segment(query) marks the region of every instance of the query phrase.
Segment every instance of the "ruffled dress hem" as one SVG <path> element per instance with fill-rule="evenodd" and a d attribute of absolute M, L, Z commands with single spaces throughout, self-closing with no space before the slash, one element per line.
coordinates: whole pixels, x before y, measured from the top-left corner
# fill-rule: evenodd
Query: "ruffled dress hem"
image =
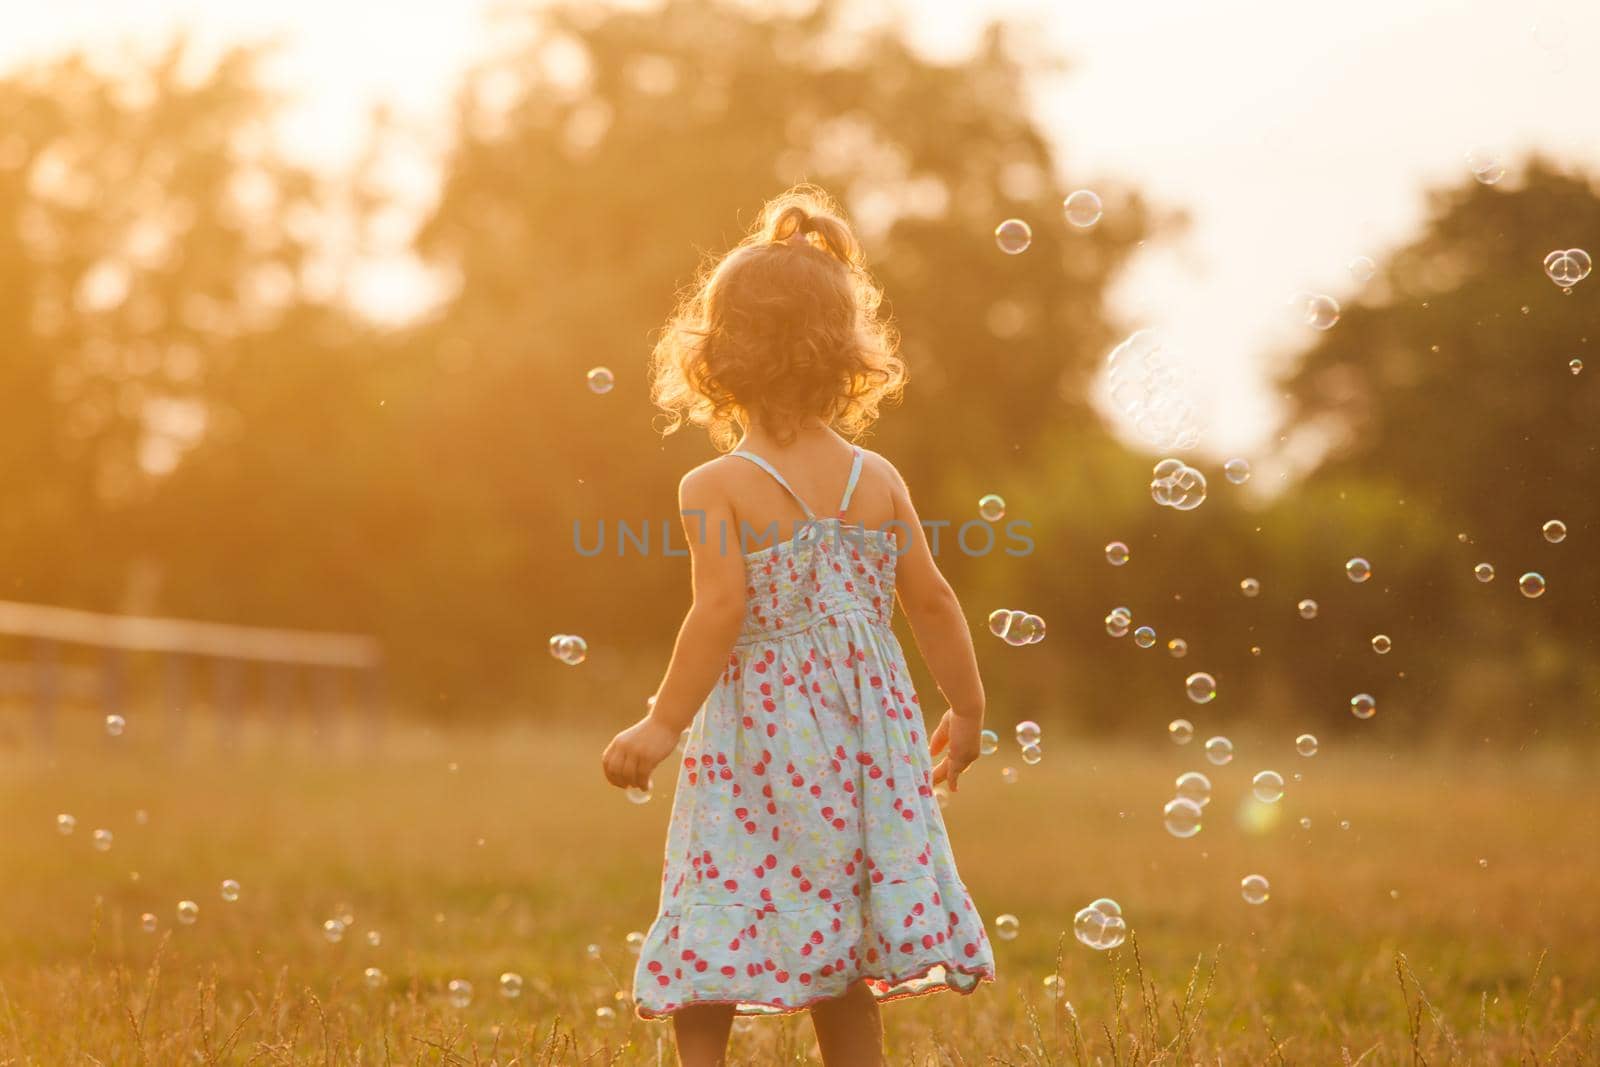
<path fill-rule="evenodd" d="M 947 991 L 968 997 L 984 983 L 994 981 L 995 975 L 992 967 L 968 968 L 952 962 L 931 964 L 911 973 L 887 977 L 865 970 L 849 976 L 828 991 L 818 993 L 803 1001 L 792 1004 L 782 1000 L 695 998 L 659 1010 L 636 1004 L 636 1017 L 646 1021 L 668 1019 L 676 1012 L 694 1006 L 734 1006 L 736 1016 L 784 1016 L 806 1011 L 818 1003 L 839 997 L 856 981 L 864 979 L 879 1003 L 919 997 Z M 943 969 L 947 975 L 958 974 L 970 979 L 966 984 L 940 980 L 904 990 L 897 987 L 925 979 L 935 971 Z"/>

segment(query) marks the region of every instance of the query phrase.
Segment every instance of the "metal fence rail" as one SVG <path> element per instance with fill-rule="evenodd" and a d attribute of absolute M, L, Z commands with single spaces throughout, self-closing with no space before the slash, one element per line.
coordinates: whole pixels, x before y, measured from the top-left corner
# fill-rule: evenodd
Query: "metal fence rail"
<path fill-rule="evenodd" d="M 242 703 L 245 664 L 258 665 L 263 702 L 282 708 L 294 702 L 296 692 L 305 691 L 316 721 L 326 720 L 338 706 L 342 678 L 348 676 L 368 714 L 369 730 L 376 731 L 381 713 L 383 652 L 380 642 L 370 635 L 266 628 L 171 618 L 106 614 L 45 605 L 0 601 L 0 636 L 30 640 L 33 652 L 29 663 L 5 662 L 0 697 L 23 690 L 31 693 L 37 732 L 46 741 L 54 736 L 56 720 L 64 697 L 84 695 L 90 673 L 99 679 L 91 698 L 105 715 L 124 711 L 130 655 L 160 659 L 161 696 L 174 740 L 184 736 L 192 702 L 194 668 L 202 663 L 210 666 L 210 703 L 217 712 L 218 729 L 225 739 L 232 737 Z M 96 651 L 99 663 L 94 667 L 62 662 L 62 646 L 76 646 Z M 308 674 L 305 686 L 297 685 L 297 673 Z"/>

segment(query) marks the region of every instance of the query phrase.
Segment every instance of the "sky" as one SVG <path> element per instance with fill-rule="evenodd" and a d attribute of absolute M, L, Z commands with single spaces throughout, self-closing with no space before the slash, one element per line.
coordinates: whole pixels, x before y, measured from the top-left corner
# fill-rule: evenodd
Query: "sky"
<path fill-rule="evenodd" d="M 1468 179 L 1467 152 L 1497 152 L 1511 168 L 1529 150 L 1600 174 L 1600 108 L 1594 107 L 1589 64 L 1600 51 L 1600 4 L 1590 0 L 1345 0 L 1337 5 L 1258 0 L 1116 4 L 1099 0 L 903 0 L 896 6 L 914 42 L 934 55 L 955 57 L 971 47 L 984 23 L 1001 16 L 1025 20 L 1037 41 L 1067 60 L 1067 70 L 1033 85 L 1033 103 L 1073 187 L 1135 186 L 1159 207 L 1184 211 L 1190 223 L 1180 236 L 1150 244 L 1114 292 L 1115 310 L 1132 327 L 1157 326 L 1188 369 L 1207 425 L 1202 447 L 1217 454 L 1266 450 L 1277 430 L 1272 370 L 1313 337 L 1286 312 L 1293 293 L 1311 291 L 1351 300 L 1360 288 L 1346 266 L 1357 255 L 1378 259 L 1413 234 L 1424 216 L 1426 189 Z M 159 44 L 182 26 L 201 42 L 278 40 L 283 47 L 268 72 L 291 97 L 282 135 L 290 153 L 331 169 L 351 160 L 372 105 L 381 102 L 420 130 L 441 129 L 459 72 L 495 43 L 485 17 L 496 0 L 273 0 L 55 0 L 10 14 L 0 42 L 0 69 L 76 47 L 107 48 L 129 41 Z M 356 281 L 352 299 L 390 319 L 427 303 L 429 277 L 413 264 L 377 264 Z M 430 177 L 425 166 L 409 181 L 414 195 L 425 198 Z"/>

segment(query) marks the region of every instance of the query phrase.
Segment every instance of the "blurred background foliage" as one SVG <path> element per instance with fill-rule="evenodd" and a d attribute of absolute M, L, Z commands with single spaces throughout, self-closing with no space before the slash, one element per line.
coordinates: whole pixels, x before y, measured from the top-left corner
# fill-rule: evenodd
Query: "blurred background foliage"
<path fill-rule="evenodd" d="M 1538 269 L 1550 248 L 1600 245 L 1600 200 L 1588 179 L 1530 160 L 1518 181 L 1437 190 L 1427 224 L 1313 348 L 1282 360 L 1283 456 L 1314 457 L 1282 484 L 1233 489 L 1210 459 L 1211 500 L 1191 514 L 1156 508 L 1145 489 L 1153 460 L 1110 434 L 1088 400 L 1097 366 L 1128 325 L 1111 320 L 1105 295 L 1140 242 L 1182 226 L 1126 188 L 1099 187 L 1106 218 L 1087 233 L 1057 224 L 1073 165 L 1029 117 L 1024 81 L 1041 58 L 1000 25 L 961 63 L 931 62 L 888 31 L 844 32 L 836 5 L 776 18 L 702 0 L 677 0 L 653 11 L 538 10 L 523 44 L 473 73 L 460 94 L 440 188 L 413 247 L 449 284 L 440 306 L 405 327 L 379 328 L 340 301 L 340 278 L 393 208 L 362 179 L 334 181 L 283 162 L 269 136 L 275 103 L 247 50 L 196 73 L 183 42 L 139 69 L 106 70 L 70 57 L 0 81 L 0 543 L 5 599 L 262 624 L 370 631 L 385 640 L 399 702 L 449 716 L 580 714 L 619 723 L 652 691 L 688 594 L 686 562 L 660 551 L 680 472 L 712 454 L 699 435 L 658 436 L 643 374 L 651 339 L 701 256 L 733 244 L 764 198 L 805 179 L 842 198 L 864 236 L 902 332 L 913 383 L 868 442 L 902 466 L 925 516 L 967 522 L 981 493 L 999 492 L 1032 528 L 1033 555 L 942 556 L 977 631 L 996 720 L 1065 717 L 1092 729 L 1149 728 L 1185 711 L 1182 677 L 1210 670 L 1222 689 L 1206 717 L 1350 728 L 1349 695 L 1377 693 L 1380 718 L 1360 728 L 1480 738 L 1499 721 L 1592 732 L 1600 686 L 1596 372 L 1568 373 L 1600 326 L 1592 280 L 1565 297 Z M 984 633 L 984 616 L 1000 605 L 1040 613 L 1051 625 L 1043 645 L 1012 650 Z M 1162 637 L 1151 651 L 1106 636 L 1101 618 L 1118 603 Z M 991 231 L 1011 214 L 1034 220 L 1034 246 L 1020 257 L 997 253 Z M 590 661 L 575 672 L 545 654 L 551 632 L 585 634 Z M 650 555 L 615 553 L 617 521 L 652 524 Z M 1515 590 L 1522 571 L 1541 570 L 1551 590 L 1535 602 Z M 615 391 L 593 396 L 583 374 L 597 364 L 616 371 Z M 1355 554 L 1372 560 L 1375 578 L 1357 587 L 1341 568 Z M 590 559 L 574 550 L 574 523 L 588 545 L 606 524 L 606 551 Z M 1115 538 L 1132 546 L 1129 566 L 1108 567 L 1101 548 Z M 1539 526 L 1556 516 L 1569 526 L 1565 545 L 1545 544 Z M 1299 620 L 1296 601 L 1319 599 L 1319 619 Z M 1499 572 L 1487 587 L 1471 577 L 1481 559 Z M 1368 646 L 1379 631 L 1395 640 L 1388 657 Z M 1246 575 L 1264 584 L 1257 600 L 1238 593 Z M 1186 659 L 1167 655 L 1169 637 L 1188 640 Z"/>

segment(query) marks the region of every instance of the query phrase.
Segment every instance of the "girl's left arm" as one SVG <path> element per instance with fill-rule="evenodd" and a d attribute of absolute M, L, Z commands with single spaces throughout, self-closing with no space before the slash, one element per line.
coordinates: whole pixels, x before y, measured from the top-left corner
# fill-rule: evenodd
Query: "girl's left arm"
<path fill-rule="evenodd" d="M 729 653 L 738 635 L 745 612 L 745 569 L 730 499 L 722 484 L 717 460 L 691 471 L 680 483 L 680 512 L 691 554 L 693 602 L 681 625 L 669 666 L 648 715 L 615 736 L 602 755 L 602 763 L 607 780 L 615 786 L 648 788 L 651 773 L 671 753 L 679 738 L 726 669 Z"/>

